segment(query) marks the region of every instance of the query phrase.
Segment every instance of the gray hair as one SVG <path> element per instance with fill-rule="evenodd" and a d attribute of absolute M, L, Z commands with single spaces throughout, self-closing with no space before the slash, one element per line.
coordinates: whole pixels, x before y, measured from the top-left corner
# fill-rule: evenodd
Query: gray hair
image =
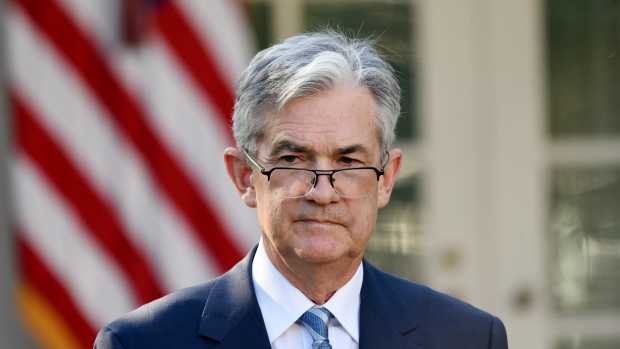
<path fill-rule="evenodd" d="M 241 76 L 237 86 L 233 118 L 233 133 L 238 146 L 252 154 L 256 154 L 258 140 L 263 136 L 267 112 L 278 111 L 287 103 L 293 99 L 312 95 L 327 90 L 342 80 L 351 80 L 359 86 L 368 88 L 374 97 L 378 107 L 376 122 L 382 154 L 386 152 L 394 143 L 396 122 L 400 112 L 400 88 L 394 75 L 394 70 L 386 61 L 382 59 L 373 47 L 373 41 L 366 39 L 353 39 L 334 31 L 329 30 L 320 32 L 297 35 L 258 53 Z"/>

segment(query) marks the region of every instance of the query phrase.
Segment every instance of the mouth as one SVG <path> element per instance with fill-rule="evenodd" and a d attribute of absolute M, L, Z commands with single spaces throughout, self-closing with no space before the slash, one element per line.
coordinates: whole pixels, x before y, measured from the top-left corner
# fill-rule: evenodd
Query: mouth
<path fill-rule="evenodd" d="M 326 225 L 338 225 L 342 226 L 342 224 L 338 222 L 329 220 L 315 219 L 299 219 L 301 220 L 297 220 L 297 222 L 309 224 Z"/>

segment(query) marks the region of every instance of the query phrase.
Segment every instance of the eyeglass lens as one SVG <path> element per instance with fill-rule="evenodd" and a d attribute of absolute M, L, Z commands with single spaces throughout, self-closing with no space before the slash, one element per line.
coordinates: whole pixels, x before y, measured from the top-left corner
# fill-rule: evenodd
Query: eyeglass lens
<path fill-rule="evenodd" d="M 316 175 L 312 171 L 301 169 L 274 169 L 270 178 L 270 186 L 285 196 L 291 198 L 300 197 L 304 196 L 315 187 L 315 182 L 324 175 Z M 333 188 L 339 195 L 350 198 L 367 196 L 372 190 L 373 186 L 376 182 L 376 174 L 374 170 L 370 169 L 346 169 L 348 170 L 333 172 Z"/>

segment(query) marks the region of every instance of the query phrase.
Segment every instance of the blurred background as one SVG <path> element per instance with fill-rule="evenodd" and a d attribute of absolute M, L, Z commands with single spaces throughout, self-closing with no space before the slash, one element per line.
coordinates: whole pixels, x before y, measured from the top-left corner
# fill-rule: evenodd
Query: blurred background
<path fill-rule="evenodd" d="M 507 327 L 511 349 L 620 349 L 620 0 L 252 0 L 248 1 L 204 0 L 6 0 L 2 2 L 0 152 L 0 348 L 89 348 L 98 328 L 134 307 L 171 291 L 210 279 L 230 267 L 256 243 L 259 234 L 253 211 L 243 207 L 228 181 L 222 164 L 222 149 L 233 141 L 229 130 L 235 80 L 254 53 L 293 34 L 330 26 L 355 36 L 372 36 L 397 72 L 403 91 L 403 114 L 397 129 L 397 145 L 404 150 L 404 167 L 390 206 L 382 210 L 377 228 L 368 248 L 368 258 L 385 269 L 452 294 L 502 317 Z"/>

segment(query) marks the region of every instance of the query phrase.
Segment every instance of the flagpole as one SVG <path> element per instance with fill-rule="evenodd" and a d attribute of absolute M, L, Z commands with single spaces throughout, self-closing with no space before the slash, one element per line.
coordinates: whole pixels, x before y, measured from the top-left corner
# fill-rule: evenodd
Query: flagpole
<path fill-rule="evenodd" d="M 11 209 L 12 197 L 9 167 L 13 152 L 12 142 L 10 137 L 12 128 L 12 120 L 10 116 L 10 108 L 8 104 L 6 84 L 7 72 L 6 59 L 6 36 L 2 35 L 0 39 L 0 85 L 0 281 L 0 330 L 0 347 L 5 348 L 28 349 L 35 349 L 37 346 L 30 335 L 25 331 L 17 314 L 16 303 L 17 267 L 17 259 L 15 253 L 15 233 L 11 228 Z M 5 32 L 6 21 L 4 15 L 6 5 L 5 1 L 0 0 L 0 27 L 0 32 Z"/>

